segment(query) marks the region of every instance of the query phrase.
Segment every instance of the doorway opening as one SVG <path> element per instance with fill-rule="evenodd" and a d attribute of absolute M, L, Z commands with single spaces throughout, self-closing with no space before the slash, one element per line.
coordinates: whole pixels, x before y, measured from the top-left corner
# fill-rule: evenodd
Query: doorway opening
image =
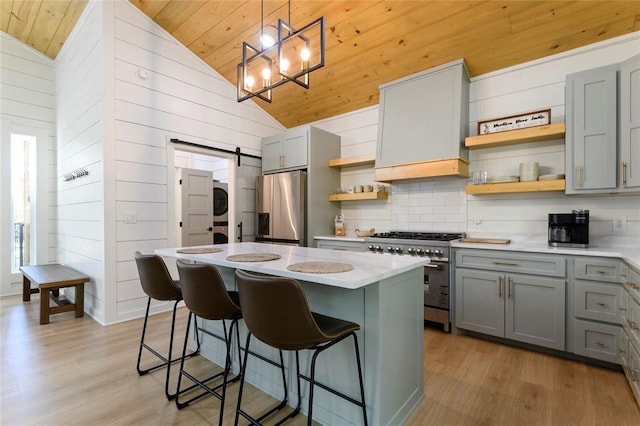
<path fill-rule="evenodd" d="M 36 161 L 36 137 L 27 135 L 11 134 L 10 182 L 11 188 L 11 211 L 10 222 L 11 242 L 10 257 L 11 273 L 19 273 L 19 266 L 30 265 L 35 248 L 31 238 L 35 231 L 35 214 L 37 166 Z"/>

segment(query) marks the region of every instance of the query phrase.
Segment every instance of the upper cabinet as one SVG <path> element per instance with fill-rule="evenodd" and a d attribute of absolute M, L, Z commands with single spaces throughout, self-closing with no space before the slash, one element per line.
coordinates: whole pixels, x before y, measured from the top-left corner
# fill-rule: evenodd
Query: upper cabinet
<path fill-rule="evenodd" d="M 291 170 L 303 168 L 307 167 L 308 149 L 308 135 L 309 131 L 308 127 L 302 127 L 293 129 L 289 131 L 262 139 L 262 161 L 263 173 L 278 171 Z"/>
<path fill-rule="evenodd" d="M 640 56 L 636 56 L 621 64 L 615 64 L 568 75 L 566 81 L 566 154 L 565 158 L 566 172 L 566 194 L 591 193 L 611 193 L 638 190 L 640 186 L 640 100 Z"/>
<path fill-rule="evenodd" d="M 620 162 L 622 170 L 622 186 L 625 188 L 640 188 L 640 55 L 637 55 L 624 62 L 620 66 Z"/>
<path fill-rule="evenodd" d="M 449 175 L 468 176 L 467 152 L 463 145 L 467 127 L 468 107 L 469 77 L 463 58 L 380 86 L 379 120 L 376 156 L 376 181 L 387 181 L 423 177 Z"/>

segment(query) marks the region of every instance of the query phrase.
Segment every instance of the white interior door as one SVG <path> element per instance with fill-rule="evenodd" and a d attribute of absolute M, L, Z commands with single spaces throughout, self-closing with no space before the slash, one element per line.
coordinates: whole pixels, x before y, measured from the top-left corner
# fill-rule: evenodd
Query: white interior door
<path fill-rule="evenodd" d="M 243 156 L 241 159 L 241 165 L 235 168 L 234 202 L 235 206 L 234 210 L 235 222 L 237 228 L 235 234 L 235 242 L 250 242 L 255 241 L 256 229 L 256 177 L 262 174 L 262 164 L 261 160 Z"/>
<path fill-rule="evenodd" d="M 185 168 L 180 168 L 181 232 L 182 241 L 180 245 L 184 247 L 188 246 L 209 245 L 213 244 L 213 188 L 212 184 L 213 180 L 211 171 L 200 170 Z"/>

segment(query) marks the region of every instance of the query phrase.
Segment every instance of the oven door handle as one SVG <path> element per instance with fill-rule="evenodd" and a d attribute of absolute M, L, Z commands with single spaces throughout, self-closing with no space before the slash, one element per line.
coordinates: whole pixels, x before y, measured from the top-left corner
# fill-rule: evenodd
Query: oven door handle
<path fill-rule="evenodd" d="M 429 268 L 438 270 L 442 270 L 442 265 L 440 264 L 433 264 L 429 263 L 424 265 L 425 268 Z"/>

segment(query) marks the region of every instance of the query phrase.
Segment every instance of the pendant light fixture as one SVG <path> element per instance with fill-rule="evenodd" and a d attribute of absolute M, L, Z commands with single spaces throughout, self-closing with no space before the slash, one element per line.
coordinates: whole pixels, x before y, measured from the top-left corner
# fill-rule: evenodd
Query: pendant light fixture
<path fill-rule="evenodd" d="M 289 23 L 279 18 L 277 30 L 277 40 L 271 45 L 266 41 L 267 35 L 264 31 L 264 0 L 262 0 L 261 7 L 260 50 L 243 41 L 242 61 L 237 65 L 237 98 L 239 102 L 255 97 L 270 103 L 273 89 L 287 82 L 293 82 L 305 88 L 309 89 L 309 73 L 324 66 L 325 49 L 324 30 L 324 17 L 319 18 L 299 30 L 290 25 L 290 0 L 288 1 Z"/>

